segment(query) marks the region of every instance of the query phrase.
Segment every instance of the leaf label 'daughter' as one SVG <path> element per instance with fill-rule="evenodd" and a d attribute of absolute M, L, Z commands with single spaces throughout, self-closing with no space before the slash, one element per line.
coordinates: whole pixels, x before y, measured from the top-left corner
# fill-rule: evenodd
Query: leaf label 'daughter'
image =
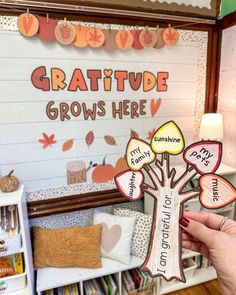
<path fill-rule="evenodd" d="M 137 171 L 142 169 L 145 164 L 149 164 L 155 160 L 155 155 L 151 149 L 151 148 L 148 143 L 142 140 L 134 138 L 131 138 L 128 143 L 126 151 L 126 155 L 127 163 L 130 169 L 134 171 Z"/>
<path fill-rule="evenodd" d="M 183 156 L 185 161 L 189 164 L 195 167 L 196 171 L 200 173 L 200 174 L 209 173 L 214 173 L 217 169 L 221 161 L 222 151 L 222 145 L 220 142 L 214 141 L 201 141 L 193 144 L 189 146 L 185 149 L 184 154 Z"/>
<path fill-rule="evenodd" d="M 167 153 L 174 155 L 180 154 L 184 148 L 184 144 L 185 145 L 183 136 L 179 128 L 173 121 L 170 121 L 160 127 L 153 136 L 151 140 L 151 147 L 154 152 L 158 154 L 166 152 Z"/>

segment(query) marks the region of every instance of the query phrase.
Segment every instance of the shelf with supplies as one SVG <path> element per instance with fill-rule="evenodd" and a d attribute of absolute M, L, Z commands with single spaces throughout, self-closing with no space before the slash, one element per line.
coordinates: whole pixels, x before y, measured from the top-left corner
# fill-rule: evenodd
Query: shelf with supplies
<path fill-rule="evenodd" d="M 156 278 L 157 290 L 157 295 L 161 294 L 165 294 L 189 287 L 195 285 L 208 281 L 218 278 L 217 277 L 215 269 L 211 266 L 204 265 L 203 268 L 198 265 L 193 265 L 192 261 L 195 262 L 200 259 L 204 259 L 204 264 L 207 264 L 206 259 L 202 257 L 200 253 L 184 249 L 182 255 L 182 260 L 186 260 L 190 259 L 189 271 L 185 272 L 186 279 L 186 283 L 182 283 L 178 281 L 174 280 L 167 282 L 162 278 Z M 226 216 L 232 219 L 235 219 L 235 206 L 234 202 L 222 208 L 215 210 L 209 210 L 201 206 L 198 196 L 194 198 L 189 200 L 184 204 L 184 211 L 204 212 L 209 212 L 219 214 L 223 216 Z M 234 168 L 224 164 L 221 164 L 216 173 L 217 174 L 222 176 L 232 183 L 236 187 L 236 168 Z M 152 214 L 154 204 L 153 199 L 148 196 L 145 196 L 144 201 L 145 213 Z M 176 173 L 176 178 L 183 174 L 186 168 L 186 165 L 175 165 Z M 192 186 L 197 186 L 198 184 L 199 174 L 193 179 Z M 159 173 L 158 169 L 156 172 Z"/>
<path fill-rule="evenodd" d="M 32 259 L 31 243 L 28 220 L 26 201 L 24 191 L 24 187 L 20 186 L 17 191 L 10 193 L 0 193 L 0 293 L 8 294 L 15 295 L 13 294 L 22 295 L 31 295 L 35 294 L 34 289 L 34 273 Z"/>

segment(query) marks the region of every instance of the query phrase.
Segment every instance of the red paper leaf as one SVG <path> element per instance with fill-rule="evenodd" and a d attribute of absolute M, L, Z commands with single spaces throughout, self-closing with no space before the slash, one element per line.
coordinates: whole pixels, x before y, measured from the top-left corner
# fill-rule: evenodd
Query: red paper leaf
<path fill-rule="evenodd" d="M 55 135 L 56 134 L 53 134 L 49 136 L 45 133 L 43 133 L 43 138 L 38 140 L 39 142 L 43 144 L 43 148 L 47 148 L 49 145 L 51 148 L 53 143 L 54 145 L 57 141 L 54 139 Z"/>
<path fill-rule="evenodd" d="M 64 143 L 62 147 L 62 151 L 65 152 L 71 149 L 74 143 L 74 140 L 72 139 L 70 139 L 65 142 Z"/>
<path fill-rule="evenodd" d="M 155 128 L 153 129 L 152 130 L 148 132 L 148 136 L 147 139 L 151 139 L 155 133 Z"/>
<path fill-rule="evenodd" d="M 116 145 L 116 141 L 115 141 L 114 137 L 113 137 L 109 135 L 105 135 L 107 136 L 104 136 L 104 138 L 107 144 L 112 145 Z"/>
<path fill-rule="evenodd" d="M 159 99 L 152 99 L 150 105 L 151 116 L 154 117 L 158 111 L 160 107 L 161 103 L 161 98 L 157 98 Z"/>
<path fill-rule="evenodd" d="M 139 134 L 135 131 L 131 129 L 130 137 L 133 138 L 139 138 Z"/>
<path fill-rule="evenodd" d="M 88 134 L 86 136 L 85 140 L 87 145 L 89 146 L 93 143 L 94 139 L 94 135 L 93 131 L 92 131 L 88 132 Z"/>

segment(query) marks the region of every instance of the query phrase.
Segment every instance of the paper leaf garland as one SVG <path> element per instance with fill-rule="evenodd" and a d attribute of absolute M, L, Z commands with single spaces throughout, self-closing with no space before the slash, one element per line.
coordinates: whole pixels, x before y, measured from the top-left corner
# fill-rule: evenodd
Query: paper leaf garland
<path fill-rule="evenodd" d="M 216 171 L 220 163 L 222 154 L 222 145 L 220 142 L 214 141 L 201 141 L 188 146 L 184 152 L 183 156 L 185 161 L 189 164 L 195 167 L 196 171 L 200 173 L 201 174 L 208 173 L 212 173 Z"/>
<path fill-rule="evenodd" d="M 171 27 L 170 27 L 166 29 L 165 29 L 163 33 L 163 39 L 166 45 L 172 46 L 176 45 L 179 39 L 179 34 L 176 29 L 175 29 Z"/>
<path fill-rule="evenodd" d="M 141 43 L 140 42 L 139 38 L 141 31 L 142 30 L 135 30 L 131 31 L 132 34 L 134 39 L 133 42 L 132 47 L 137 50 L 139 50 L 143 49 L 143 47 Z"/>
<path fill-rule="evenodd" d="M 154 135 L 151 141 L 151 147 L 154 152 L 159 154 L 165 152 L 174 155 L 180 154 L 183 151 L 185 143 L 184 142 L 184 138 L 179 128 L 173 121 L 169 121 L 158 129 Z"/>
<path fill-rule="evenodd" d="M 200 182 L 201 191 L 200 198 L 201 205 L 209 209 L 215 209 L 220 208 L 227 205 L 232 202 L 236 199 L 236 191 L 232 184 L 227 181 L 227 180 L 220 176 L 215 174 L 206 174 L 202 176 L 201 175 Z"/>
<path fill-rule="evenodd" d="M 126 30 L 122 31 L 118 31 L 116 35 L 116 43 L 119 49 L 126 50 L 132 47 L 133 42 L 134 38 L 131 32 L 129 31 L 125 31 Z"/>
<path fill-rule="evenodd" d="M 148 29 L 144 29 L 140 34 L 139 36 L 139 40 L 141 44 L 144 48 L 152 48 L 155 44 L 157 40 L 157 37 L 155 31 L 153 31 Z"/>
<path fill-rule="evenodd" d="M 123 196 L 130 200 L 137 200 L 141 198 L 142 196 L 142 185 L 144 180 L 144 176 L 143 173 L 138 171 L 136 172 L 128 170 L 121 173 L 116 176 L 115 179 L 116 184 Z"/>
<path fill-rule="evenodd" d="M 89 27 L 78 25 L 73 25 L 73 26 L 75 30 L 75 38 L 73 44 L 76 47 L 83 48 L 87 46 L 88 44 L 87 39 L 87 35 L 89 28 Z"/>
<path fill-rule="evenodd" d="M 90 47 L 97 48 L 102 46 L 105 40 L 105 36 L 102 30 L 101 30 L 97 28 L 92 28 L 88 30 L 87 35 L 87 41 Z"/>
<path fill-rule="evenodd" d="M 39 26 L 39 30 L 38 35 L 41 40 L 48 41 L 54 41 L 56 38 L 55 33 L 55 29 L 57 25 L 57 21 L 52 19 L 49 19 L 45 17 L 42 17 L 38 16 L 37 19 L 38 17 Z"/>
<path fill-rule="evenodd" d="M 145 164 L 149 164 L 155 160 L 155 155 L 151 149 L 151 148 L 148 143 L 142 140 L 138 139 L 131 138 L 128 143 L 127 147 L 126 152 L 127 163 L 131 170 L 136 171 L 141 170 L 141 169 Z"/>
<path fill-rule="evenodd" d="M 55 35 L 58 42 L 63 45 L 68 45 L 72 43 L 74 41 L 75 37 L 75 31 L 74 27 L 70 24 L 66 22 L 62 24 L 58 24 L 55 29 Z"/>
<path fill-rule="evenodd" d="M 37 17 L 36 17 L 32 14 L 28 13 L 24 13 L 19 16 L 17 20 L 17 25 L 19 30 L 22 35 L 29 37 L 31 37 L 37 34 L 39 27 L 39 23 Z"/>

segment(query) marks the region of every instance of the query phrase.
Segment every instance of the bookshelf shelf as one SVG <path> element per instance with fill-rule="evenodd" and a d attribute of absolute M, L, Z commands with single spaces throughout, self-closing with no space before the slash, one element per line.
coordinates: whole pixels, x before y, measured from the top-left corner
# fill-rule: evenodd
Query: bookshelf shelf
<path fill-rule="evenodd" d="M 13 205 L 17 206 L 18 215 L 19 219 L 20 233 L 22 241 L 22 246 L 16 251 L 9 252 L 0 256 L 0 260 L 3 257 L 19 253 L 23 253 L 24 259 L 25 268 L 25 272 L 21 274 L 2 278 L 0 280 L 2 283 L 6 284 L 7 288 L 4 292 L 4 294 L 15 295 L 34 295 L 34 272 L 32 258 L 32 254 L 30 234 L 28 220 L 27 208 L 26 204 L 26 200 L 24 192 L 24 187 L 22 184 L 17 191 L 10 193 L 4 193 L 0 192 L 0 207 L 3 207 Z M 0 236 L 4 241 L 4 236 L 2 237 Z"/>
<path fill-rule="evenodd" d="M 131 263 L 128 265 L 123 264 L 111 259 L 106 258 L 102 258 L 102 263 L 103 267 L 98 269 L 73 268 L 45 268 L 37 270 L 37 292 L 41 292 L 45 290 L 48 290 L 62 286 L 85 281 L 91 279 L 103 276 L 110 274 L 116 274 L 129 269 L 140 267 L 144 261 L 138 257 L 132 256 Z"/>

